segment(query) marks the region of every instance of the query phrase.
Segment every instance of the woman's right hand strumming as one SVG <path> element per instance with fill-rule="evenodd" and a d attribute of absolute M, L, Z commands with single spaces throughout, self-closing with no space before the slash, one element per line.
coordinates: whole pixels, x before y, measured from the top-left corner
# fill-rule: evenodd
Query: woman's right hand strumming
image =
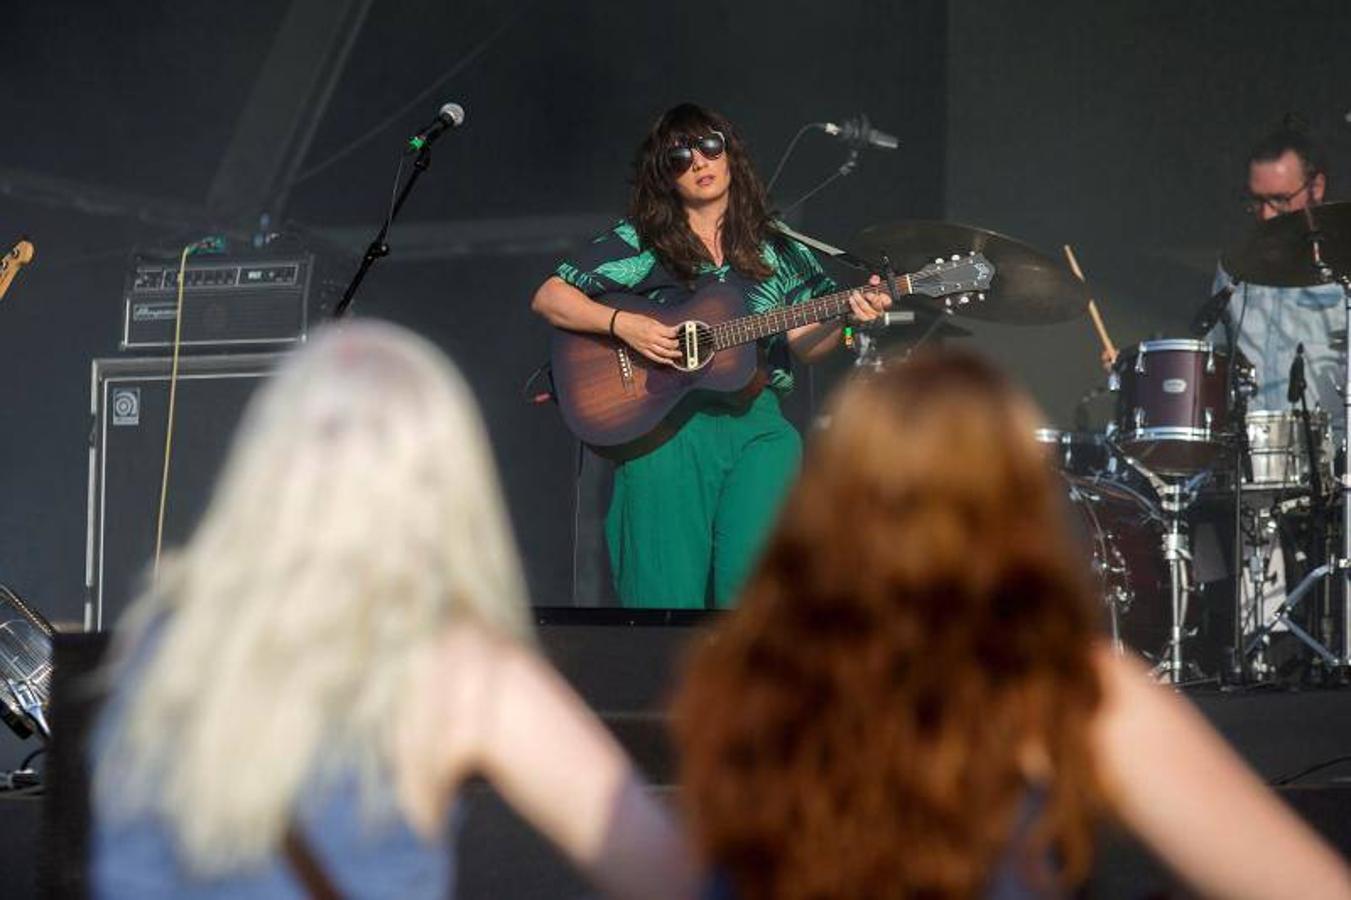
<path fill-rule="evenodd" d="M 555 327 L 578 331 L 602 334 L 611 334 L 651 361 L 668 365 L 681 358 L 676 337 L 676 326 L 667 326 L 652 318 L 623 310 L 616 314 L 614 309 L 594 300 L 556 276 L 552 276 L 543 283 L 532 299 L 532 309 Z"/>
<path fill-rule="evenodd" d="M 668 326 L 652 318 L 635 313 L 620 311 L 614 319 L 614 334 L 625 343 L 651 361 L 668 365 L 681 358 L 681 354 L 677 340 L 677 330 L 675 326 Z"/>

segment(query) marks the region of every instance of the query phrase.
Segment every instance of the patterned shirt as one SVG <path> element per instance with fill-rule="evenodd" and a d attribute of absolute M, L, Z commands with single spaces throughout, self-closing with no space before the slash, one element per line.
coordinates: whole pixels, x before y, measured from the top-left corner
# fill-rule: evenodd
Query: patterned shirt
<path fill-rule="evenodd" d="M 642 247 L 636 229 L 626 220 L 621 220 L 610 230 L 598 236 L 573 259 L 560 262 L 554 274 L 592 298 L 614 292 L 641 295 L 662 306 L 680 303 L 700 288 L 713 283 L 729 283 L 740 289 L 745 298 L 747 313 L 760 314 L 828 294 L 838 289 L 808 248 L 796 241 L 779 234 L 762 244 L 761 255 L 773 273 L 762 281 L 754 281 L 727 264 L 716 266 L 706 263 L 698 270 L 692 285 L 681 281 L 661 264 L 652 249 Z M 780 334 L 760 340 L 769 365 L 769 386 L 782 394 L 792 389 L 793 379 L 786 338 Z"/>
<path fill-rule="evenodd" d="M 1335 432 L 1341 432 L 1344 413 L 1339 390 L 1342 380 L 1343 355 L 1331 342 L 1332 332 L 1345 327 L 1342 289 L 1336 284 L 1299 288 L 1239 284 L 1228 303 L 1228 312 L 1239 329 L 1238 348 L 1254 367 L 1258 390 L 1248 403 L 1249 410 L 1286 410 L 1292 408 L 1287 399 L 1290 370 L 1298 344 L 1303 343 L 1306 359 L 1309 409 L 1320 408 L 1328 413 Z M 1236 285 L 1223 268 L 1217 268 L 1214 291 Z M 1223 321 L 1207 337 L 1218 346 L 1228 345 Z"/>

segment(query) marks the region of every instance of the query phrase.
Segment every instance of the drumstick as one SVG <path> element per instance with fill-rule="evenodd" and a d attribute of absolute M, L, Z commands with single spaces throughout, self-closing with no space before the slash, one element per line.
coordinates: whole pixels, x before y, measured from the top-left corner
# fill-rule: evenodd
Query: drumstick
<path fill-rule="evenodd" d="M 1110 356 L 1112 362 L 1115 362 L 1118 352 L 1108 333 L 1104 322 L 1094 300 L 1090 297 L 1087 306 L 1089 314 L 1105 352 Z M 1081 270 L 1071 246 L 1066 244 L 1063 249 L 1072 271 L 1082 282 L 1086 283 L 1086 279 Z"/>

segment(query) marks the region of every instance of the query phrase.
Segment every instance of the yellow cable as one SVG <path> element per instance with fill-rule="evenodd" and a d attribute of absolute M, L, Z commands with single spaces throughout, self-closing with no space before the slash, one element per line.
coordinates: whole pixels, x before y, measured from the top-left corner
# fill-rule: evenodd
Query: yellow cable
<path fill-rule="evenodd" d="M 163 530 L 166 508 L 175 417 L 176 395 L 180 351 L 186 263 L 187 258 L 195 248 L 196 244 L 189 244 L 183 249 L 178 270 L 178 284 L 169 390 L 163 465 L 156 528 L 155 546 L 152 571 L 152 582 L 157 583 L 162 548 Z"/>

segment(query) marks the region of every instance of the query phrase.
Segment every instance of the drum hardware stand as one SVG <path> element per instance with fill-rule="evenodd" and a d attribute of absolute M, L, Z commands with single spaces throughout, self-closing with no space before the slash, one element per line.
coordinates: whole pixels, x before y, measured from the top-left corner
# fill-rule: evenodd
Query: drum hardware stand
<path fill-rule="evenodd" d="M 1194 500 L 1196 490 L 1211 476 L 1207 470 L 1184 482 L 1165 482 L 1160 495 L 1161 507 L 1166 514 L 1167 528 L 1163 538 L 1164 557 L 1168 564 L 1170 577 L 1171 620 L 1170 637 L 1164 656 L 1155 667 L 1155 671 L 1171 684 L 1179 685 L 1185 681 L 1184 642 L 1188 636 L 1185 624 L 1189 597 L 1194 589 L 1190 580 L 1191 550 L 1184 514 Z"/>
<path fill-rule="evenodd" d="M 1245 649 L 1245 655 L 1268 637 L 1275 622 L 1281 622 L 1332 670 L 1345 669 L 1351 661 L 1351 464 L 1340 478 L 1341 483 L 1343 526 L 1341 556 L 1311 571 L 1286 598 Z M 1289 613 L 1308 591 L 1322 579 L 1338 574 L 1342 589 L 1342 626 L 1340 655 L 1326 647 L 1289 618 Z M 1313 210 L 1305 209 L 1304 214 L 1310 228 L 1307 238 L 1309 242 L 1313 264 L 1323 283 L 1337 283 L 1342 287 L 1345 322 L 1351 335 L 1351 277 L 1336 273 L 1322 257 L 1321 246 L 1324 237 L 1313 220 Z M 1351 365 L 1343 362 L 1343 428 L 1342 447 L 1345 458 L 1351 459 L 1351 431 L 1346 427 L 1351 418 Z"/>
<path fill-rule="evenodd" d="M 1247 579 L 1234 583 L 1238 603 L 1235 614 L 1241 617 L 1241 634 L 1253 634 L 1262 628 L 1272 563 L 1275 556 L 1275 548 L 1285 546 L 1278 521 L 1278 513 L 1263 506 L 1251 506 L 1245 503 L 1242 512 L 1248 513 L 1241 526 L 1247 536 L 1251 550 L 1246 555 L 1246 577 L 1240 565 L 1240 576 Z M 1243 658 L 1251 658 L 1246 672 L 1262 680 L 1272 673 L 1264 653 L 1269 642 L 1264 641 L 1253 651 L 1249 651 L 1244 657 L 1235 652 L 1241 672 Z M 1251 602 L 1244 608 L 1243 593 L 1245 584 L 1250 592 Z"/>
<path fill-rule="evenodd" d="M 1282 624 L 1298 639 L 1308 647 L 1329 667 L 1334 669 L 1343 666 L 1345 662 L 1289 617 L 1306 594 L 1323 579 L 1340 572 L 1345 580 L 1347 571 L 1351 568 L 1351 560 L 1341 558 L 1319 566 L 1309 573 L 1293 591 L 1289 592 L 1284 600 L 1249 640 L 1244 649 L 1245 657 L 1250 656 L 1267 645 L 1272 631 L 1277 624 Z"/>
<path fill-rule="evenodd" d="M 1225 398 L 1230 407 L 1235 447 L 1232 471 L 1234 515 L 1233 522 L 1233 624 L 1232 647 L 1228 652 L 1229 676 L 1236 683 L 1243 683 L 1247 674 L 1245 667 L 1246 654 L 1242 652 L 1244 630 L 1243 625 L 1244 615 L 1242 589 L 1244 562 L 1242 486 L 1245 479 L 1251 481 L 1253 477 L 1253 466 L 1246 422 L 1246 401 L 1240 399 L 1240 382 L 1238 358 L 1238 338 L 1246 313 L 1248 296 L 1246 284 L 1242 285 L 1242 303 L 1237 323 L 1229 310 L 1229 305 L 1240 284 L 1235 282 L 1215 294 L 1202 312 L 1221 322 L 1226 332 L 1230 364 L 1226 374 Z M 1265 566 L 1259 588 L 1265 584 Z"/>
<path fill-rule="evenodd" d="M 1184 644 L 1187 636 L 1185 624 L 1188 600 L 1195 589 L 1191 583 L 1190 572 L 1192 556 L 1185 514 L 1195 499 L 1196 493 L 1213 475 L 1208 469 L 1184 481 L 1166 481 L 1137 460 L 1115 448 L 1126 463 L 1142 475 L 1151 485 L 1159 498 L 1166 527 L 1162 543 L 1163 554 L 1169 568 L 1171 609 L 1170 638 L 1154 667 L 1154 673 L 1175 686 L 1185 683 L 1186 663 L 1184 657 Z"/>
<path fill-rule="evenodd" d="M 1340 658 L 1335 667 L 1344 670 L 1351 662 L 1351 567 L 1347 566 L 1351 558 L 1351 431 L 1347 428 L 1351 420 L 1351 347 L 1343 360 L 1343 393 L 1342 448 L 1345 462 L 1341 480 L 1342 508 L 1342 551 L 1336 565 L 1341 574 L 1342 624 Z M 1306 208 L 1303 213 L 1311 230 L 1308 236 L 1314 265 L 1324 283 L 1337 283 L 1342 287 L 1345 324 L 1351 329 L 1351 277 L 1334 272 L 1332 268 L 1323 258 L 1321 245 L 1324 237 L 1314 221 L 1314 210 Z M 1311 583 L 1314 572 L 1304 580 Z"/>

